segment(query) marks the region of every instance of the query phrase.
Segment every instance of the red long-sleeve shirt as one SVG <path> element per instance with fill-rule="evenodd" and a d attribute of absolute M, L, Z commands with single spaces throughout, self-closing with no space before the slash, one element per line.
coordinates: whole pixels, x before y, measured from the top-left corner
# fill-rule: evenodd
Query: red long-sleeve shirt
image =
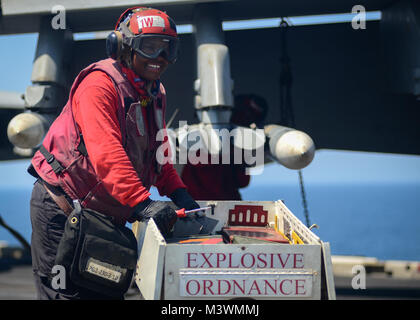
<path fill-rule="evenodd" d="M 104 73 L 100 71 L 94 71 L 85 77 L 77 89 L 73 97 L 72 106 L 75 120 L 83 135 L 85 145 L 91 162 L 98 176 L 109 193 L 122 204 L 133 207 L 150 196 L 150 192 L 143 186 L 141 179 L 133 167 L 122 145 L 122 137 L 117 114 L 118 96 L 111 79 Z M 186 187 L 171 164 L 165 164 L 162 168 L 162 172 L 157 178 L 155 185 L 161 195 L 169 195 L 177 189 Z"/>

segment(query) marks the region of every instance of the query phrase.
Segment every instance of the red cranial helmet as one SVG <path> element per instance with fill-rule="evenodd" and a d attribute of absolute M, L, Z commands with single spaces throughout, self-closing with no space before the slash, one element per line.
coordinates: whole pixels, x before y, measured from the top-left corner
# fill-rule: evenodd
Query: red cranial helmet
<path fill-rule="evenodd" d="M 149 59 L 154 59 L 161 55 L 172 63 L 176 61 L 178 50 L 178 40 L 177 36 L 176 25 L 172 19 L 164 12 L 153 8 L 136 7 L 128 9 L 121 15 L 116 24 L 115 31 L 110 34 L 107 39 L 107 54 L 112 58 L 117 59 L 121 54 L 124 47 L 130 48 L 142 56 Z"/>
<path fill-rule="evenodd" d="M 157 34 L 170 36 L 176 38 L 177 36 L 176 26 L 173 20 L 164 12 L 156 9 L 148 8 L 138 8 L 131 11 L 131 14 L 128 14 L 128 16 L 124 17 L 124 13 L 120 18 L 123 17 L 126 24 L 129 28 L 133 35 L 148 34 Z M 118 30 L 119 24 L 123 21 L 119 21 L 116 26 L 116 30 Z"/>

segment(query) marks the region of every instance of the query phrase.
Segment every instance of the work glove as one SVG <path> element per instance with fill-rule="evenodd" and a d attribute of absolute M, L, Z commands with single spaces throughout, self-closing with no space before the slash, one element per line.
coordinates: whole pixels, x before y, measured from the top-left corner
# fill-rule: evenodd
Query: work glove
<path fill-rule="evenodd" d="M 143 221 L 153 218 L 155 223 L 159 229 L 161 233 L 165 238 L 170 237 L 173 227 L 177 220 L 177 212 L 164 201 L 154 201 L 150 199 L 146 199 L 146 200 L 138 204 L 135 208 L 133 215 L 134 220 Z"/>
<path fill-rule="evenodd" d="M 185 188 L 179 188 L 174 191 L 169 197 L 177 207 L 181 209 L 185 207 L 185 210 L 190 210 L 200 208 L 198 204 L 191 196 Z"/>

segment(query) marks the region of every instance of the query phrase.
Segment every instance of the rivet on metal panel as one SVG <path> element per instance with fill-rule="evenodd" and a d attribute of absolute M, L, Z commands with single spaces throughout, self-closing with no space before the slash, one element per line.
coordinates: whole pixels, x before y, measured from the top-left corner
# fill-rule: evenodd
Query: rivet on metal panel
<path fill-rule="evenodd" d="M 168 281 L 169 283 L 173 283 L 174 281 L 174 275 L 172 271 L 171 270 L 168 274 Z"/>

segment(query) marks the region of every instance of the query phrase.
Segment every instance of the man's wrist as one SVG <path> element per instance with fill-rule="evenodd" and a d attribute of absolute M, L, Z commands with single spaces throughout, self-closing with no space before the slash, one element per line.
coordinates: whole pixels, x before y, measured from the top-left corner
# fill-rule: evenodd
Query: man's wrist
<path fill-rule="evenodd" d="M 169 196 L 171 199 L 175 204 L 177 206 L 180 208 L 184 208 L 187 210 L 198 208 L 199 208 L 199 206 L 185 188 L 178 188 Z"/>
<path fill-rule="evenodd" d="M 169 197 L 175 205 L 181 208 L 185 207 L 186 201 L 187 200 L 191 197 L 188 192 L 187 189 L 183 188 L 178 188 L 170 195 L 169 196 Z"/>
<path fill-rule="evenodd" d="M 174 192 L 169 195 L 169 197 L 173 202 L 177 201 L 180 197 L 182 197 L 187 193 L 188 193 L 186 188 L 179 188 L 174 191 Z"/>

